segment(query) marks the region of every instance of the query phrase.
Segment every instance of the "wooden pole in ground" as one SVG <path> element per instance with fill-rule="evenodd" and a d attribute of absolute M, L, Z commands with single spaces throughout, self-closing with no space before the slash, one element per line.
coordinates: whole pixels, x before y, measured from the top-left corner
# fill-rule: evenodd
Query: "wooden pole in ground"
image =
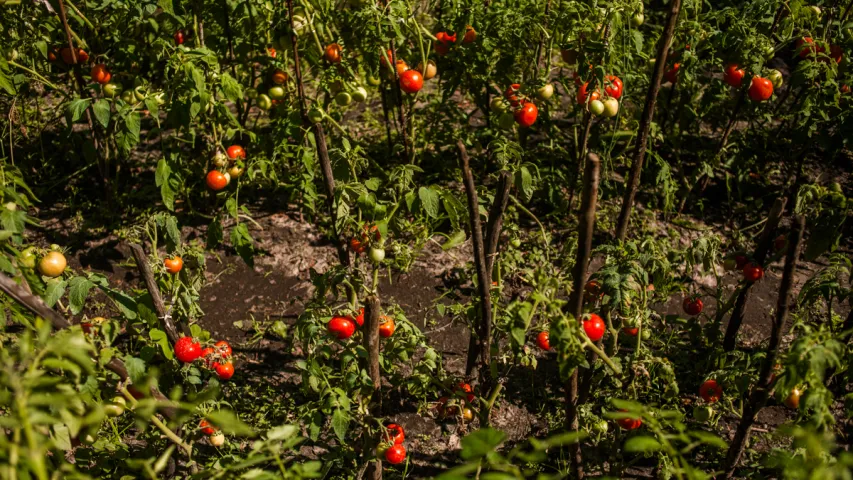
<path fill-rule="evenodd" d="M 503 220 L 503 216 L 508 204 L 512 182 L 510 174 L 506 171 L 502 171 L 500 175 L 496 186 L 495 197 L 489 211 L 485 235 L 485 249 L 486 269 L 491 274 L 497 254 L 499 240 L 501 232 Z"/>
<path fill-rule="evenodd" d="M 147 289 L 152 299 L 152 303 L 170 342 L 173 346 L 177 342 L 180 336 L 171 316 L 166 308 L 159 289 L 142 247 L 138 244 L 130 242 L 129 246 L 136 262 L 138 270 L 142 276 Z"/>
<path fill-rule="evenodd" d="M 481 316 L 475 329 L 472 329 L 465 375 L 471 377 L 478 369 L 482 392 L 487 390 L 485 383 L 488 375 L 490 359 L 491 317 L 491 306 L 490 289 L 491 273 L 487 268 L 486 264 L 481 222 L 479 212 L 479 202 L 469 163 L 467 151 L 461 140 L 457 142 L 464 185 L 467 197 L 472 240 L 474 251 L 474 260 L 477 277 L 478 292 L 480 296 L 480 310 Z"/>
<path fill-rule="evenodd" d="M 774 235 L 779 223 L 787 200 L 785 196 L 777 199 L 771 209 L 763 232 L 758 242 L 753 257 L 754 261 L 763 267 L 764 263 L 773 243 Z M 731 351 L 735 348 L 737 335 L 741 325 L 750 294 L 752 284 L 747 284 L 741 291 L 734 306 L 724 337 L 723 346 L 726 351 Z"/>
<path fill-rule="evenodd" d="M 772 389 L 772 374 L 776 361 L 785 323 L 788 315 L 792 287 L 796 270 L 798 257 L 802 242 L 805 221 L 801 215 L 794 218 L 793 230 L 791 234 L 777 303 L 776 316 L 771 326 L 771 333 L 765 359 L 758 380 L 751 393 L 748 401 L 744 407 L 740 422 L 725 459 L 724 468 L 726 479 L 733 478 L 736 467 L 743 453 L 752 427 L 760 410 L 764 407 Z"/>
<path fill-rule="evenodd" d="M 381 378 L 379 364 L 380 340 L 379 329 L 381 304 L 378 294 L 372 293 L 365 300 L 364 346 L 367 352 L 367 368 L 368 374 L 373 384 L 373 393 L 370 404 L 371 415 L 375 417 L 381 417 L 382 411 Z M 366 473 L 367 480 L 382 480 L 382 460 L 377 459 L 369 463 Z M 367 456 L 372 453 L 376 444 L 368 440 Z"/>
<path fill-rule="evenodd" d="M 583 307 L 583 290 L 587 275 L 587 269 L 591 254 L 599 181 L 600 161 L 598 156 L 593 153 L 588 153 L 584 170 L 583 189 L 579 216 L 578 237 L 578 246 L 575 264 L 572 271 L 573 287 L 569 300 L 568 307 L 575 321 L 580 321 Z M 578 371 L 576 368 L 567 387 L 566 406 L 566 426 L 569 431 L 577 432 L 579 428 L 578 411 Z M 583 464 L 580 443 L 570 444 L 570 458 L 575 477 L 579 480 L 584 478 Z"/>
<path fill-rule="evenodd" d="M 659 41 L 654 72 L 652 77 L 639 127 L 639 133 L 632 161 L 631 169 L 627 181 L 621 209 L 617 222 L 615 238 L 621 242 L 625 238 L 632 208 L 639 186 L 641 173 L 644 161 L 650 129 L 652 123 L 656 101 L 664 74 L 669 49 L 674 33 L 681 5 L 681 0 L 672 0 L 664 32 Z"/>

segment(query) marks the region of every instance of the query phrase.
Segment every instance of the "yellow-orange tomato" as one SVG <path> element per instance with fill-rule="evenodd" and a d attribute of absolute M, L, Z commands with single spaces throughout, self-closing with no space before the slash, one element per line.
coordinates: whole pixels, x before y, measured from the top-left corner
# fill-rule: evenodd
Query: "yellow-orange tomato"
<path fill-rule="evenodd" d="M 61 253 L 57 251 L 51 251 L 39 261 L 38 266 L 39 271 L 42 275 L 53 278 L 60 276 L 64 271 L 67 265 L 66 257 Z"/>
<path fill-rule="evenodd" d="M 392 336 L 395 330 L 395 323 L 393 319 L 386 316 L 381 317 L 382 322 L 379 327 L 379 333 L 381 337 L 386 338 Z"/>
<path fill-rule="evenodd" d="M 284 72 L 282 70 L 278 69 L 273 73 L 272 78 L 273 83 L 278 84 L 282 84 L 286 83 L 288 79 L 288 75 Z"/>
<path fill-rule="evenodd" d="M 179 256 L 173 256 L 175 257 L 165 259 L 164 264 L 166 271 L 171 274 L 177 274 L 182 270 L 183 264 L 182 258 Z"/>
<path fill-rule="evenodd" d="M 336 43 L 331 43 L 326 47 L 324 52 L 324 56 L 327 61 L 331 63 L 341 63 L 341 56 L 342 48 Z"/>
<path fill-rule="evenodd" d="M 474 28 L 470 25 L 466 26 L 466 31 L 462 41 L 463 44 L 471 43 L 475 41 L 477 37 L 477 33 Z"/>

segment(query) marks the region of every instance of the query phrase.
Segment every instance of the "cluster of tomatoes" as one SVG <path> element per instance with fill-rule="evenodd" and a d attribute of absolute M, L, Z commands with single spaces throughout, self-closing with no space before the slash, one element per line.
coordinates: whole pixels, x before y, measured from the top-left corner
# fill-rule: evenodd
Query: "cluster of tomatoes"
<path fill-rule="evenodd" d="M 446 396 L 440 397 L 435 406 L 437 414 L 439 418 L 460 418 L 467 423 L 473 421 L 474 416 L 474 412 L 471 407 L 475 401 L 476 397 L 470 384 L 463 382 L 458 382 L 453 393 L 453 398 Z"/>
<path fill-rule="evenodd" d="M 456 43 L 457 39 L 457 33 L 449 34 L 444 31 L 436 33 L 435 37 L 437 41 L 435 45 L 435 49 L 437 54 L 442 57 L 447 55 Z M 477 32 L 471 25 L 467 25 L 465 33 L 462 40 L 462 44 L 470 44 L 477 40 Z"/>
<path fill-rule="evenodd" d="M 764 276 L 764 268 L 756 262 L 751 262 L 746 255 L 738 254 L 725 259 L 723 266 L 726 271 L 738 270 L 742 272 L 744 280 L 751 283 L 761 280 Z"/>
<path fill-rule="evenodd" d="M 783 83 L 783 78 L 781 72 L 775 69 L 770 69 L 767 74 L 767 77 L 755 76 L 752 78 L 748 92 L 750 99 L 756 102 L 762 102 L 768 100 L 772 95 L 775 88 L 780 88 Z M 729 63 L 724 70 L 724 82 L 734 88 L 739 88 L 743 85 L 743 80 L 746 74 L 745 70 L 739 67 L 738 63 Z"/>
<path fill-rule="evenodd" d="M 621 98 L 624 86 L 622 81 L 618 76 L 612 75 L 605 76 L 604 90 L 605 94 L 603 98 L 598 88 L 589 93 L 589 82 L 581 82 L 580 76 L 575 75 L 575 82 L 578 86 L 578 90 L 576 100 L 579 105 L 583 105 L 594 115 L 609 118 L 616 116 L 619 110 L 619 99 Z"/>
<path fill-rule="evenodd" d="M 593 342 L 597 342 L 603 338 L 606 330 L 606 325 L 603 319 L 595 313 L 585 314 L 581 321 L 583 329 L 588 338 Z M 537 345 L 544 350 L 550 350 L 550 346 L 549 331 L 541 331 L 537 337 Z"/>
<path fill-rule="evenodd" d="M 423 87 L 424 81 L 432 79 L 437 73 L 437 68 L 434 62 L 429 61 L 426 66 L 421 61 L 415 69 L 411 69 L 405 60 L 397 58 L 395 64 L 396 74 L 399 78 L 399 84 L 401 91 L 410 94 L 418 93 Z M 388 69 L 389 62 L 393 57 L 392 52 L 389 48 L 384 55 L 380 53 L 380 65 L 382 69 L 387 70 L 390 78 L 394 77 L 393 72 Z"/>
<path fill-rule="evenodd" d="M 231 361 L 232 349 L 229 343 L 223 340 L 216 342 L 214 346 L 202 348 L 201 344 L 190 337 L 182 337 L 174 344 L 174 352 L 177 359 L 184 363 L 191 363 L 199 359 L 203 359 L 205 365 L 216 373 L 217 377 L 223 380 L 229 380 L 234 374 L 234 367 Z"/>
<path fill-rule="evenodd" d="M 327 325 L 328 332 L 339 340 L 345 340 L 350 338 L 358 327 L 362 327 L 364 323 L 364 308 L 361 308 L 356 316 L 349 315 L 343 316 L 339 315 L 331 318 Z M 395 331 L 396 327 L 394 319 L 383 314 L 380 318 L 379 333 L 381 338 L 388 338 L 392 336 Z"/>
<path fill-rule="evenodd" d="M 404 445 L 405 437 L 404 429 L 398 424 L 391 423 L 386 426 L 386 430 L 380 446 L 377 451 L 378 456 L 384 457 L 385 461 L 393 465 L 397 465 L 403 463 L 406 459 L 407 452 Z"/>
<path fill-rule="evenodd" d="M 355 236 L 350 239 L 349 243 L 349 247 L 351 251 L 359 255 L 369 250 L 368 255 L 372 262 L 377 263 L 381 263 L 385 257 L 385 251 L 383 247 L 383 241 L 381 233 L 376 225 L 369 226 L 365 225 L 363 231 L 360 236 Z"/>
<path fill-rule="evenodd" d="M 230 184 L 231 178 L 238 178 L 243 174 L 244 170 L 243 163 L 246 158 L 246 153 L 243 147 L 239 145 L 231 145 L 227 149 L 225 154 L 219 151 L 214 155 L 213 163 L 216 168 L 209 171 L 206 177 L 206 183 L 209 188 L 214 191 L 220 191 Z"/>
<path fill-rule="evenodd" d="M 199 428 L 202 433 L 207 436 L 209 441 L 212 446 L 219 447 L 225 444 L 225 435 L 217 428 L 205 419 L 202 419 L 199 424 Z"/>

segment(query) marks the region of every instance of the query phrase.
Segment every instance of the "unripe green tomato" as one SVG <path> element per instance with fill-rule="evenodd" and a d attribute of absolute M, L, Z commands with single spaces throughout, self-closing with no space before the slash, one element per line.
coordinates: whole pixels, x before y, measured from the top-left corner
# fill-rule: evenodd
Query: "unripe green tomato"
<path fill-rule="evenodd" d="M 608 422 L 605 420 L 599 420 L 593 424 L 593 430 L 598 433 L 605 433 L 608 431 L 609 427 Z"/>
<path fill-rule="evenodd" d="M 308 118 L 310 122 L 314 123 L 318 123 L 322 121 L 324 117 L 324 112 L 316 107 L 312 108 L 308 111 Z"/>
<path fill-rule="evenodd" d="M 554 92 L 554 88 L 552 84 L 548 83 L 537 90 L 537 97 L 539 100 L 546 101 L 552 97 Z"/>
<path fill-rule="evenodd" d="M 381 248 L 371 247 L 369 251 L 369 255 L 370 259 L 373 263 L 380 263 L 384 260 L 385 256 L 385 250 Z"/>
<path fill-rule="evenodd" d="M 18 207 L 16 203 L 14 202 L 8 202 L 4 204 L 4 206 L 7 210 L 12 211 L 12 212 L 17 211 Z"/>
<path fill-rule="evenodd" d="M 644 22 L 644 15 L 642 12 L 638 12 L 633 15 L 631 19 L 631 23 L 634 27 L 638 27 L 642 25 Z"/>
<path fill-rule="evenodd" d="M 274 86 L 269 88 L 268 93 L 269 98 L 275 100 L 279 100 L 285 97 L 286 93 L 283 87 L 279 86 Z"/>
<path fill-rule="evenodd" d="M 18 53 L 16 49 L 10 49 L 7 53 L 7 61 L 13 61 L 17 60 L 18 57 Z"/>
<path fill-rule="evenodd" d="M 352 101 L 352 97 L 349 93 L 345 92 L 340 92 L 335 96 L 335 100 L 337 104 L 341 106 L 345 106 L 349 105 Z"/>
<path fill-rule="evenodd" d="M 352 99 L 357 102 L 362 102 L 367 99 L 368 93 L 364 87 L 359 86 L 354 89 L 352 95 Z"/>
<path fill-rule="evenodd" d="M 809 14 L 814 16 L 819 19 L 820 18 L 822 13 L 820 8 L 818 6 L 812 5 L 808 7 L 809 11 Z"/>
<path fill-rule="evenodd" d="M 272 106 L 272 101 L 269 96 L 265 94 L 258 95 L 257 102 L 258 106 L 260 109 L 265 111 L 270 109 Z"/>
<path fill-rule="evenodd" d="M 507 105 L 503 98 L 496 96 L 490 102 L 490 110 L 496 114 L 500 114 L 506 111 Z"/>
<path fill-rule="evenodd" d="M 604 108 L 602 115 L 607 118 L 611 118 L 615 116 L 618 112 L 619 108 L 619 103 L 617 99 L 613 98 L 609 98 L 603 102 Z"/>
<path fill-rule="evenodd" d="M 698 405 L 694 407 L 693 413 L 694 417 L 697 421 L 704 423 L 708 421 L 714 413 L 713 408 L 709 406 Z"/>
<path fill-rule="evenodd" d="M 769 44 L 764 47 L 764 56 L 766 60 L 772 59 L 775 55 L 775 49 L 772 44 Z"/>
<path fill-rule="evenodd" d="M 735 259 L 733 258 L 728 258 L 723 262 L 723 267 L 725 271 L 732 271 L 736 269 L 737 263 Z"/>
<path fill-rule="evenodd" d="M 648 328 L 644 328 L 643 330 L 642 328 L 642 339 L 645 340 L 649 340 L 651 336 L 650 330 Z"/>
<path fill-rule="evenodd" d="M 164 92 L 157 92 L 153 97 L 155 101 L 158 105 L 164 105 L 166 102 L 166 97 Z"/>
<path fill-rule="evenodd" d="M 36 251 L 35 247 L 29 247 L 20 252 L 18 259 L 18 265 L 21 267 L 30 269 L 35 268 L 37 258 Z"/>
<path fill-rule="evenodd" d="M 591 100 L 588 105 L 589 111 L 594 115 L 599 116 L 603 114 L 605 110 L 605 106 L 604 103 L 597 99 L 595 100 Z"/>
<path fill-rule="evenodd" d="M 220 168 L 224 167 L 228 165 L 228 159 L 226 155 L 220 151 L 215 154 L 212 159 L 215 166 Z"/>
<path fill-rule="evenodd" d="M 112 417 L 116 417 L 121 415 L 125 412 L 126 403 L 125 398 L 117 396 L 112 399 L 111 403 L 104 405 L 104 410 L 106 415 Z"/>
<path fill-rule="evenodd" d="M 147 92 L 144 86 L 138 86 L 133 89 L 134 96 L 138 102 L 139 102 L 143 101 L 146 97 L 147 96 Z"/>
<path fill-rule="evenodd" d="M 132 90 L 126 90 L 121 93 L 121 99 L 126 103 L 130 104 L 135 103 L 135 98 L 134 94 Z"/>
<path fill-rule="evenodd" d="M 513 114 L 509 112 L 505 112 L 500 115 L 498 121 L 499 127 L 503 129 L 508 130 L 512 129 L 515 125 L 515 120 Z"/>
<path fill-rule="evenodd" d="M 369 74 L 367 80 L 369 85 L 373 86 L 377 86 L 381 84 L 381 79 L 377 76 L 372 75 L 374 74 Z"/>
<path fill-rule="evenodd" d="M 773 69 L 768 72 L 767 77 L 771 82 L 776 89 L 780 88 L 783 84 L 783 78 L 782 74 L 779 70 Z"/>
<path fill-rule="evenodd" d="M 256 99 L 259 95 L 257 90 L 254 88 L 250 87 L 245 90 L 245 94 L 246 98 L 251 99 Z"/>
<path fill-rule="evenodd" d="M 513 248 L 519 248 L 521 245 L 521 240 L 517 238 L 513 238 L 510 243 Z"/>
<path fill-rule="evenodd" d="M 113 82 L 109 82 L 102 86 L 102 92 L 105 96 L 109 98 L 113 98 L 118 95 L 122 93 L 122 89 L 121 85 Z"/>

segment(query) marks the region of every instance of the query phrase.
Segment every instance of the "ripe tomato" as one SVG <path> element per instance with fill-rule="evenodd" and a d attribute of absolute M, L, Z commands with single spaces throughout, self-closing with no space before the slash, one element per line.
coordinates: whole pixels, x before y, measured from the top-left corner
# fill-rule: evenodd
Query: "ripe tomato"
<path fill-rule="evenodd" d="M 702 312 L 703 308 L 703 303 L 700 298 L 692 297 L 686 297 L 683 301 L 683 309 L 688 315 L 693 316 L 697 316 Z"/>
<path fill-rule="evenodd" d="M 207 186 L 214 191 L 219 191 L 223 189 L 227 186 L 228 181 L 224 174 L 216 170 L 212 170 L 207 174 L 206 179 Z"/>
<path fill-rule="evenodd" d="M 737 88 L 741 87 L 743 79 L 745 75 L 745 69 L 740 69 L 736 63 L 732 63 L 726 66 L 724 76 L 724 81 L 729 85 L 733 87 Z"/>
<path fill-rule="evenodd" d="M 182 45 L 185 41 L 185 36 L 183 30 L 179 30 L 175 32 L 173 36 L 174 40 L 177 45 Z"/>
<path fill-rule="evenodd" d="M 38 264 L 38 271 L 44 276 L 52 278 L 60 276 L 64 271 L 67 265 L 67 261 L 64 255 L 57 251 L 51 251 L 41 258 Z"/>
<path fill-rule="evenodd" d="M 543 331 L 538 334 L 537 339 L 537 345 L 542 349 L 546 351 L 550 350 L 549 331 Z"/>
<path fill-rule="evenodd" d="M 94 66 L 91 70 L 90 74 L 93 81 L 102 85 L 106 84 L 110 81 L 111 75 L 104 64 L 99 64 Z"/>
<path fill-rule="evenodd" d="M 230 362 L 218 363 L 216 362 L 212 365 L 219 379 L 226 380 L 232 378 L 235 372 L 233 364 Z"/>
<path fill-rule="evenodd" d="M 526 101 L 514 114 L 514 119 L 521 127 L 528 128 L 534 124 L 538 115 L 538 109 L 535 104 Z"/>
<path fill-rule="evenodd" d="M 606 328 L 605 324 L 602 318 L 596 314 L 592 313 L 583 321 L 583 328 L 586 334 L 590 339 L 591 341 L 596 342 L 600 340 L 604 336 Z"/>
<path fill-rule="evenodd" d="M 330 63 L 340 63 L 342 50 L 340 46 L 336 43 L 332 43 L 327 45 L 324 51 L 324 58 Z"/>
<path fill-rule="evenodd" d="M 388 63 L 387 62 L 393 60 L 392 52 L 391 48 L 386 51 L 387 55 L 388 61 L 386 61 L 386 57 L 380 54 L 380 65 L 383 67 L 387 67 Z"/>
<path fill-rule="evenodd" d="M 800 400 L 802 393 L 800 389 L 794 388 L 785 399 L 784 403 L 788 408 L 795 409 L 799 407 Z"/>
<path fill-rule="evenodd" d="M 272 47 L 268 47 L 267 49 L 269 57 L 276 58 L 277 54 L 277 53 L 276 49 Z"/>
<path fill-rule="evenodd" d="M 395 444 L 388 449 L 385 453 L 385 460 L 389 463 L 393 465 L 397 465 L 403 463 L 406 458 L 406 450 L 403 444 Z"/>
<path fill-rule="evenodd" d="M 337 338 L 341 340 L 347 339 L 352 336 L 355 330 L 355 323 L 346 317 L 336 316 L 331 319 L 327 325 L 328 331 Z"/>
<path fill-rule="evenodd" d="M 722 388 L 715 379 L 710 379 L 705 381 L 704 381 L 700 387 L 699 392 L 700 396 L 708 403 L 714 403 L 720 400 L 722 396 L 723 392 Z"/>
<path fill-rule="evenodd" d="M 402 76 L 404 72 L 408 71 L 409 67 L 405 61 L 401 59 L 398 59 L 396 63 L 396 68 L 397 76 Z"/>
<path fill-rule="evenodd" d="M 353 237 L 349 242 L 350 249 L 356 253 L 360 254 L 366 251 L 367 247 L 362 241 L 357 238 Z"/>
<path fill-rule="evenodd" d="M 211 436 L 210 435 L 209 440 L 212 446 L 217 447 L 224 445 L 226 439 L 224 434 L 221 432 L 217 432 Z"/>
<path fill-rule="evenodd" d="M 589 82 L 585 82 L 580 86 L 578 90 L 576 99 L 578 104 L 583 105 L 587 103 L 588 96 L 590 101 L 597 100 L 600 98 L 600 91 L 596 90 L 588 94 L 587 90 Z"/>
<path fill-rule="evenodd" d="M 400 76 L 399 83 L 401 90 L 407 93 L 412 94 L 421 90 L 423 86 L 423 76 L 416 70 L 405 70 Z"/>
<path fill-rule="evenodd" d="M 520 105 L 520 100 L 517 94 L 520 91 L 521 85 L 517 83 L 514 83 L 509 86 L 504 93 L 505 98 L 509 101 L 512 107 L 516 107 Z"/>
<path fill-rule="evenodd" d="M 623 83 L 620 78 L 614 75 L 610 75 L 606 77 L 605 86 L 605 93 L 611 97 L 615 99 L 620 99 L 623 91 Z"/>
<path fill-rule="evenodd" d="M 847 85 L 845 84 L 840 87 L 840 92 L 843 94 L 848 94 L 851 92 L 851 88 Z"/>
<path fill-rule="evenodd" d="M 744 276 L 744 279 L 748 282 L 754 282 L 762 279 L 764 275 L 764 269 L 759 265 L 755 263 L 750 263 L 744 267 L 742 271 Z"/>
<path fill-rule="evenodd" d="M 676 84 L 678 77 L 678 72 L 680 68 L 680 63 L 674 63 L 672 68 L 666 72 L 665 71 L 664 77 L 665 81 L 669 82 L 672 84 Z"/>
<path fill-rule="evenodd" d="M 713 408 L 709 406 L 695 405 L 693 412 L 694 418 L 698 421 L 703 423 L 708 421 L 710 419 L 714 412 Z"/>
<path fill-rule="evenodd" d="M 166 271 L 171 274 L 177 274 L 182 270 L 183 264 L 182 258 L 179 256 L 173 256 L 175 257 L 165 259 L 164 264 Z"/>
<path fill-rule="evenodd" d="M 117 396 L 112 399 L 111 403 L 104 405 L 104 411 L 107 416 L 112 417 L 117 417 L 123 414 L 126 406 L 126 402 L 124 398 L 119 396 Z"/>
<path fill-rule="evenodd" d="M 385 338 L 392 336 L 395 330 L 395 323 L 393 319 L 386 316 L 379 318 L 382 322 L 379 327 L 379 331 L 380 337 Z"/>
<path fill-rule="evenodd" d="M 456 33 L 451 35 L 447 33 L 442 31 L 443 32 L 438 32 L 435 36 L 438 42 L 446 45 L 455 43 L 457 39 Z"/>
<path fill-rule="evenodd" d="M 212 364 L 214 363 L 212 358 L 208 358 L 215 355 L 216 350 L 212 347 L 205 347 L 201 353 L 200 358 L 204 359 L 205 365 L 212 368 Z"/>
<path fill-rule="evenodd" d="M 36 251 L 35 247 L 29 247 L 20 252 L 18 259 L 18 263 L 19 267 L 26 268 L 35 268 L 36 264 Z"/>
<path fill-rule="evenodd" d="M 472 409 L 467 407 L 465 407 L 464 409 L 463 407 L 461 414 L 463 421 L 463 422 L 468 423 L 474 420 L 474 413 Z"/>
<path fill-rule="evenodd" d="M 633 430 L 639 428 L 642 424 L 642 420 L 638 418 L 634 419 L 630 418 L 623 418 L 617 420 L 618 425 L 622 428 L 626 430 Z"/>
<path fill-rule="evenodd" d="M 202 432 L 204 434 L 210 436 L 208 435 L 213 435 L 216 431 L 216 430 L 206 419 L 202 419 L 199 424 L 199 428 Z"/>
<path fill-rule="evenodd" d="M 243 147 L 239 145 L 232 145 L 228 147 L 226 152 L 229 159 L 233 160 L 240 159 L 245 159 L 246 155 L 245 151 Z"/>
<path fill-rule="evenodd" d="M 64 63 L 69 64 L 74 64 L 74 59 L 72 54 L 72 50 L 68 47 L 65 47 L 60 50 L 60 54 L 62 59 Z M 77 59 L 77 64 L 82 64 L 87 62 L 89 57 L 87 53 L 82 48 L 77 48 L 75 51 Z"/>
<path fill-rule="evenodd" d="M 623 327 L 622 332 L 629 336 L 635 337 L 637 336 L 639 332 L 639 328 L 637 327 Z"/>
<path fill-rule="evenodd" d="M 471 43 L 475 41 L 477 37 L 477 33 L 471 25 L 467 25 L 465 34 L 462 41 L 463 44 L 467 44 Z"/>
<path fill-rule="evenodd" d="M 175 343 L 174 347 L 175 355 L 178 360 L 185 363 L 193 362 L 201 356 L 202 349 L 199 343 L 194 341 L 193 337 L 182 337 Z"/>
<path fill-rule="evenodd" d="M 402 444 L 405 440 L 405 436 L 403 428 L 399 425 L 393 423 L 387 425 L 386 440 L 393 442 L 394 445 L 398 445 Z"/>
<path fill-rule="evenodd" d="M 831 45 L 829 55 L 831 59 L 835 60 L 836 64 L 840 64 L 843 58 L 843 52 L 840 46 L 836 45 Z"/>
<path fill-rule="evenodd" d="M 797 40 L 796 45 L 796 50 L 800 58 L 805 58 L 811 55 L 824 52 L 824 48 L 814 44 L 814 40 L 810 37 L 804 37 Z"/>
<path fill-rule="evenodd" d="M 278 69 L 273 72 L 271 79 L 272 79 L 273 83 L 280 85 L 286 83 L 288 79 L 288 75 L 283 71 Z"/>
<path fill-rule="evenodd" d="M 773 95 L 773 83 L 768 79 L 757 76 L 756 75 L 753 79 L 748 91 L 749 96 L 753 101 L 760 102 L 768 100 Z"/>
<path fill-rule="evenodd" d="M 222 340 L 217 342 L 214 346 L 216 350 L 220 353 L 222 357 L 230 357 L 232 354 L 232 349 L 230 345 L 227 341 Z"/>
<path fill-rule="evenodd" d="M 362 327 L 364 323 L 364 315 L 365 313 L 364 308 L 360 308 L 358 313 L 353 320 L 359 326 L 357 327 Z"/>

